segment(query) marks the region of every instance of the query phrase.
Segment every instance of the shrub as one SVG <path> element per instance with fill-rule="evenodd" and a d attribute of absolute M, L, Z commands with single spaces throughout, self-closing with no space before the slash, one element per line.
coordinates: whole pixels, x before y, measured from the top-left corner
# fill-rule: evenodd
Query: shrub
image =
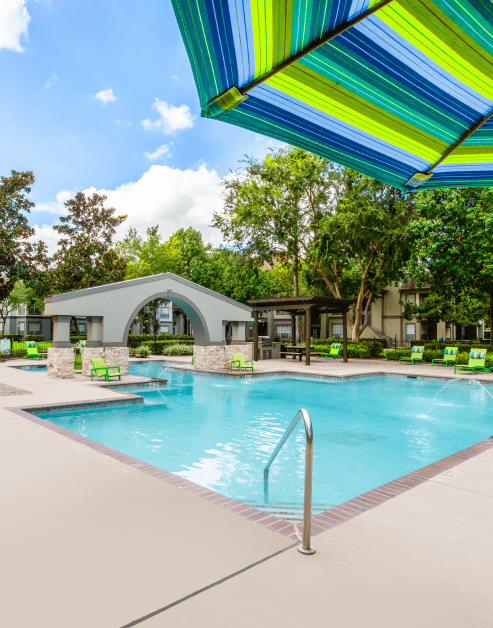
<path fill-rule="evenodd" d="M 364 344 L 348 343 L 348 358 L 354 358 L 367 359 L 371 357 L 371 351 L 369 346 Z M 331 344 L 327 345 L 319 345 L 314 348 L 315 352 L 329 353 L 331 349 Z M 342 356 L 342 341 L 341 344 L 341 349 L 340 353 Z"/>
<path fill-rule="evenodd" d="M 26 341 L 43 342 L 44 340 L 44 336 L 40 335 L 26 335 L 25 338 Z"/>
<path fill-rule="evenodd" d="M 151 353 L 151 349 L 149 347 L 144 345 L 140 345 L 140 346 L 133 350 L 133 354 L 141 358 L 145 358 L 149 357 Z"/>
<path fill-rule="evenodd" d="M 171 341 L 176 343 L 178 341 L 183 341 L 187 343 L 189 342 L 194 343 L 194 335 L 189 335 L 159 334 L 155 337 L 159 341 Z M 154 342 L 154 334 L 128 334 L 128 345 L 132 345 L 141 344 L 145 342 Z"/>
<path fill-rule="evenodd" d="M 411 353 L 411 349 L 389 349 L 384 352 L 384 354 L 386 359 L 389 360 L 393 360 L 391 361 L 397 360 L 397 361 L 402 357 L 409 357 Z"/>
<path fill-rule="evenodd" d="M 193 355 L 193 346 L 189 344 L 174 344 L 168 345 L 163 347 L 162 351 L 162 355 L 169 356 Z"/>
<path fill-rule="evenodd" d="M 6 334 L 4 335 L 0 335 L 0 339 L 2 338 L 9 339 L 14 342 L 14 341 L 18 342 L 23 340 L 23 335 L 21 334 Z"/>
<path fill-rule="evenodd" d="M 184 341 L 166 340 L 156 341 L 156 353 L 160 354 L 165 347 L 177 345 L 185 345 L 189 346 L 193 348 L 193 341 L 186 340 Z M 154 350 L 154 341 L 145 341 L 141 343 L 141 344 L 150 348 L 151 352 L 155 351 Z"/>
<path fill-rule="evenodd" d="M 70 335 L 70 342 L 74 344 L 81 341 L 85 341 L 87 340 L 87 336 L 86 334 L 82 334 L 80 335 Z"/>

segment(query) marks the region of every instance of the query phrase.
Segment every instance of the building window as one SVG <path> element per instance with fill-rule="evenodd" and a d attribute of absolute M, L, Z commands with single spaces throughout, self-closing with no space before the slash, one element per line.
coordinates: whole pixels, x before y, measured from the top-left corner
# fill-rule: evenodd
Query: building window
<path fill-rule="evenodd" d="M 81 334 L 85 334 L 86 332 L 86 325 L 85 321 L 84 323 L 79 322 L 78 325 L 79 333 Z"/>
<path fill-rule="evenodd" d="M 28 322 L 28 333 L 31 334 L 40 334 L 41 332 L 41 322 Z"/>
<path fill-rule="evenodd" d="M 167 325 L 160 327 L 160 333 L 167 334 L 169 333 L 169 326 Z"/>
<path fill-rule="evenodd" d="M 411 341 L 415 340 L 416 329 L 416 325 L 412 323 L 408 323 L 407 325 L 406 323 L 406 341 Z"/>
<path fill-rule="evenodd" d="M 342 323 L 340 324 L 332 324 L 332 336 L 336 338 L 342 338 L 343 336 L 343 325 Z"/>
<path fill-rule="evenodd" d="M 416 302 L 416 295 L 414 294 L 406 294 L 405 301 L 407 303 L 413 304 L 413 306 Z"/>
<path fill-rule="evenodd" d="M 17 327 L 18 329 L 18 333 L 24 335 L 25 327 L 25 323 L 20 321 L 19 321 Z"/>
<path fill-rule="evenodd" d="M 17 309 L 18 311 L 18 315 L 23 316 L 27 315 L 26 314 L 26 307 L 24 304 L 20 304 Z"/>
<path fill-rule="evenodd" d="M 277 333 L 276 335 L 281 338 L 290 338 L 292 334 L 292 326 L 290 325 L 277 325 L 276 327 Z"/>
<path fill-rule="evenodd" d="M 29 308 L 28 313 L 30 315 L 41 315 L 41 312 L 37 306 L 34 306 Z"/>
<path fill-rule="evenodd" d="M 423 305 L 425 300 L 429 295 L 424 293 L 420 293 L 422 294 L 419 294 L 419 304 L 422 305 Z"/>

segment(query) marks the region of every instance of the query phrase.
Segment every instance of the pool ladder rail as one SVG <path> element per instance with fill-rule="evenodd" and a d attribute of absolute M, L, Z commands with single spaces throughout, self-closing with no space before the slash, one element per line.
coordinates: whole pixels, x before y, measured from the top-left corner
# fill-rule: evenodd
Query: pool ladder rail
<path fill-rule="evenodd" d="M 303 525 L 303 537 L 302 542 L 298 546 L 298 551 L 303 554 L 308 555 L 312 555 L 316 551 L 310 546 L 311 538 L 312 493 L 313 455 L 313 429 L 310 415 L 306 409 L 301 408 L 298 412 L 280 440 L 266 465 L 264 469 L 264 495 L 267 501 L 268 492 L 269 468 L 300 420 L 303 419 L 305 430 L 306 439 L 305 460 L 304 504 Z"/>

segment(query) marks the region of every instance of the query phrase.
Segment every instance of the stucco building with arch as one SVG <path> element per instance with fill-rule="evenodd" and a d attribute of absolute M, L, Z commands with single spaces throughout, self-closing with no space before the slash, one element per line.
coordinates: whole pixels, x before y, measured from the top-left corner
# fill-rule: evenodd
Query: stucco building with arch
<path fill-rule="evenodd" d="M 245 326 L 251 319 L 251 307 L 231 299 L 170 272 L 51 296 L 45 299 L 45 313 L 53 318 L 53 342 L 48 354 L 48 375 L 52 377 L 69 377 L 73 370 L 73 350 L 70 343 L 70 321 L 73 316 L 85 316 L 87 324 L 87 346 L 82 352 L 83 374 L 90 375 L 90 358 L 102 356 L 108 364 L 119 364 L 123 373 L 128 372 L 128 356 L 127 339 L 131 325 L 141 308 L 154 299 L 163 298 L 177 305 L 188 317 L 193 327 L 195 340 L 194 359 L 196 368 L 221 369 L 230 359 L 231 353 L 240 350 L 245 343 Z M 228 322 L 232 324 L 233 334 L 232 345 L 226 345 L 226 326 Z"/>

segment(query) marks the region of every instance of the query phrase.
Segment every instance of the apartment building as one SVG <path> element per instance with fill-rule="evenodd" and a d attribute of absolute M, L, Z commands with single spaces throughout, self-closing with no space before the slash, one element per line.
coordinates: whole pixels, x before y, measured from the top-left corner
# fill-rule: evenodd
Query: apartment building
<path fill-rule="evenodd" d="M 421 304 L 430 291 L 430 286 L 425 285 L 417 288 L 412 279 L 406 282 L 390 286 L 383 291 L 382 296 L 378 298 L 371 304 L 368 319 L 368 324 L 362 335 L 362 339 L 381 338 L 388 338 L 402 342 L 408 342 L 414 340 L 433 340 L 441 338 L 445 340 L 468 339 L 483 338 L 483 321 L 478 321 L 478 325 L 470 328 L 459 327 L 450 322 L 444 321 L 437 323 L 429 321 L 406 320 L 403 315 L 404 303 Z M 290 339 L 292 334 L 292 326 L 291 317 L 288 312 L 276 311 L 263 314 L 259 322 L 259 334 L 269 336 Z M 323 338 L 334 337 L 343 338 L 343 321 L 341 316 L 323 314 L 319 318 L 312 319 L 311 338 Z"/>
<path fill-rule="evenodd" d="M 157 325 L 156 334 L 171 334 L 178 335 L 185 334 L 189 335 L 194 333 L 188 318 L 182 310 L 169 301 L 162 301 L 156 312 L 156 319 Z M 135 334 L 141 333 L 141 321 L 137 317 L 131 325 L 130 333 Z"/>

